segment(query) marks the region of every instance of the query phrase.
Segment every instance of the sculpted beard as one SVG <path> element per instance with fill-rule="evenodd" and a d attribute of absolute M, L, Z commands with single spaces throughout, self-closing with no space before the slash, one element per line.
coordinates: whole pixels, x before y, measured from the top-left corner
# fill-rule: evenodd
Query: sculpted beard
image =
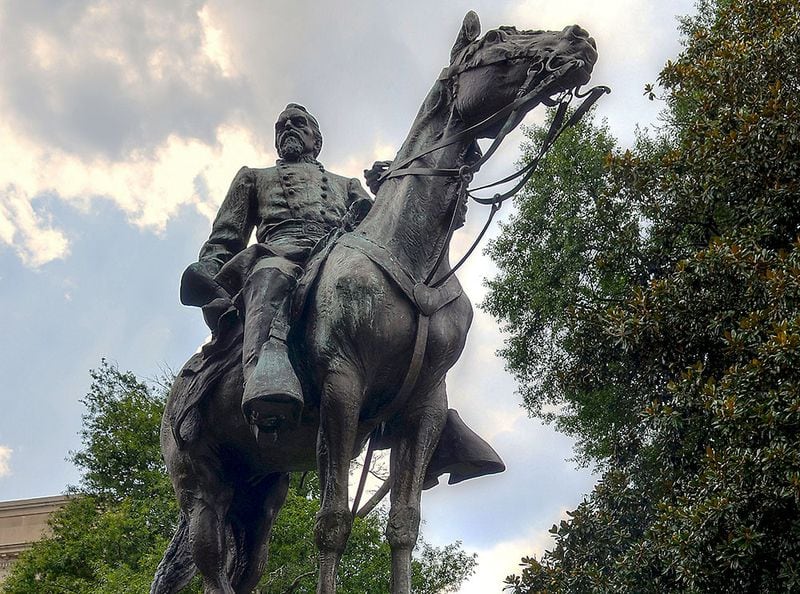
<path fill-rule="evenodd" d="M 280 150 L 282 158 L 297 159 L 302 155 L 305 149 L 304 145 L 296 135 L 290 132 L 287 132 L 282 136 L 280 145 L 281 151 Z"/>

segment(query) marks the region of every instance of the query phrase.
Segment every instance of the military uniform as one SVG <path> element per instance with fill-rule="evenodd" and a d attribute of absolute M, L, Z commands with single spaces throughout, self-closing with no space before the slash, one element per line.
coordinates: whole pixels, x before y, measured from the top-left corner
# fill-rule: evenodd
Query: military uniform
<path fill-rule="evenodd" d="M 257 169 L 242 167 L 234 179 L 214 223 L 210 237 L 201 250 L 199 260 L 204 261 L 217 261 L 220 266 L 226 263 L 231 257 L 244 249 L 254 226 L 256 229 L 256 238 L 259 243 L 266 243 L 274 227 L 293 220 L 318 224 L 325 232 L 339 225 L 351 204 L 360 199 L 370 199 L 357 179 L 344 177 L 328 172 L 317 162 L 279 162 L 276 167 Z"/>
<path fill-rule="evenodd" d="M 188 268 L 182 280 L 181 299 L 185 304 L 207 306 L 215 299 L 226 294 L 231 297 L 244 318 L 243 366 L 245 381 L 243 411 L 250 422 L 259 424 L 259 419 L 284 415 L 284 421 L 297 422 L 299 413 L 294 404 L 302 395 L 299 383 L 290 367 L 275 364 L 276 358 L 284 357 L 291 296 L 311 252 L 318 241 L 342 223 L 349 211 L 362 210 L 371 199 L 357 179 L 343 177 L 326 171 L 316 160 L 279 161 L 275 167 L 256 169 L 244 167 L 237 173 L 215 219 L 209 238 L 201 248 L 198 262 Z M 257 242 L 246 247 L 254 228 Z M 213 330 L 215 318 L 207 314 L 206 318 Z M 219 287 L 209 287 L 207 280 L 212 278 Z"/>

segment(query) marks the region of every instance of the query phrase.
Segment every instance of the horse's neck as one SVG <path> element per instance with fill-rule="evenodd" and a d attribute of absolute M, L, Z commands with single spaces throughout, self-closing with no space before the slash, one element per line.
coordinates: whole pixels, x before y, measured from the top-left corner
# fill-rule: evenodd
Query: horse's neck
<path fill-rule="evenodd" d="M 377 194 L 375 204 L 367 218 L 358 229 L 369 237 L 385 246 L 419 279 L 427 278 L 442 250 L 449 250 L 447 234 L 457 193 L 457 183 L 451 178 L 423 175 L 406 175 L 386 181 Z M 440 140 L 458 133 L 464 126 L 451 108 L 449 91 L 438 81 L 423 104 L 408 136 L 394 160 L 399 163 L 430 147 Z M 415 160 L 411 166 L 435 168 L 456 168 L 463 164 L 464 141 L 436 151 L 431 155 Z M 437 277 L 450 269 L 446 253 L 438 270 Z"/>

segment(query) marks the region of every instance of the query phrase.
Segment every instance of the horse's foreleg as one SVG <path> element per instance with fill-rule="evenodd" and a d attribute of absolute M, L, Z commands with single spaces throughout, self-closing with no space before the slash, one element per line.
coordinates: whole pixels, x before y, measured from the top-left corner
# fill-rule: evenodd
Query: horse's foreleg
<path fill-rule="evenodd" d="M 392 594 L 411 594 L 411 555 L 419 534 L 421 492 L 426 469 L 438 442 L 446 418 L 447 404 L 444 381 L 438 387 L 428 394 L 417 394 L 404 417 L 397 440 L 392 447 L 390 466 L 393 479 L 390 498 L 391 504 L 386 533 L 392 552 Z"/>
<path fill-rule="evenodd" d="M 268 476 L 254 486 L 239 486 L 230 511 L 235 516 L 242 531 L 240 538 L 242 539 L 238 571 L 233 585 L 236 592 L 244 594 L 249 593 L 255 588 L 266 566 L 269 540 L 273 524 L 280 509 L 285 501 L 289 486 L 289 476 L 286 472 Z"/>
<path fill-rule="evenodd" d="M 233 489 L 220 481 L 213 465 L 207 459 L 202 461 L 196 460 L 192 467 L 193 474 L 179 488 L 180 505 L 188 517 L 190 542 L 193 560 L 203 578 L 205 594 L 236 594 L 229 578 L 233 560 L 229 553 L 232 531 L 228 517 L 228 512 L 233 496 Z"/>
<path fill-rule="evenodd" d="M 317 447 L 318 467 L 322 489 L 321 508 L 317 515 L 315 530 L 316 542 L 319 553 L 319 577 L 317 594 L 333 594 L 335 590 L 335 581 L 338 564 L 350 533 L 353 519 L 348 504 L 348 483 L 350 462 L 357 434 L 359 412 L 363 398 L 363 384 L 357 373 L 339 369 L 336 373 L 330 375 L 324 380 L 320 408 L 320 423 Z"/>

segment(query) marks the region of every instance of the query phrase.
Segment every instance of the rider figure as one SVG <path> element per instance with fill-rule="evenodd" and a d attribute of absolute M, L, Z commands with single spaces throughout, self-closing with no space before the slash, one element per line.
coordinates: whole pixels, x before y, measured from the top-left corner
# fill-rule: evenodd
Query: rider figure
<path fill-rule="evenodd" d="M 244 321 L 243 358 L 244 389 L 242 410 L 248 422 L 268 431 L 277 431 L 281 426 L 297 424 L 303 405 L 302 389 L 288 357 L 287 341 L 291 296 L 314 246 L 333 229 L 341 226 L 344 219 L 361 217 L 371 204 L 371 199 L 357 179 L 342 177 L 329 172 L 316 159 L 322 147 L 322 137 L 317 120 L 301 105 L 290 103 L 280 115 L 275 126 L 275 143 L 279 158 L 275 167 L 256 169 L 242 167 L 235 177 L 215 219 L 209 238 L 201 248 L 198 261 L 187 268 L 181 280 L 181 301 L 188 305 L 203 306 L 206 320 L 214 331 L 220 311 L 211 306 L 215 298 L 227 303 L 232 299 Z M 257 243 L 246 246 L 255 227 Z"/>

